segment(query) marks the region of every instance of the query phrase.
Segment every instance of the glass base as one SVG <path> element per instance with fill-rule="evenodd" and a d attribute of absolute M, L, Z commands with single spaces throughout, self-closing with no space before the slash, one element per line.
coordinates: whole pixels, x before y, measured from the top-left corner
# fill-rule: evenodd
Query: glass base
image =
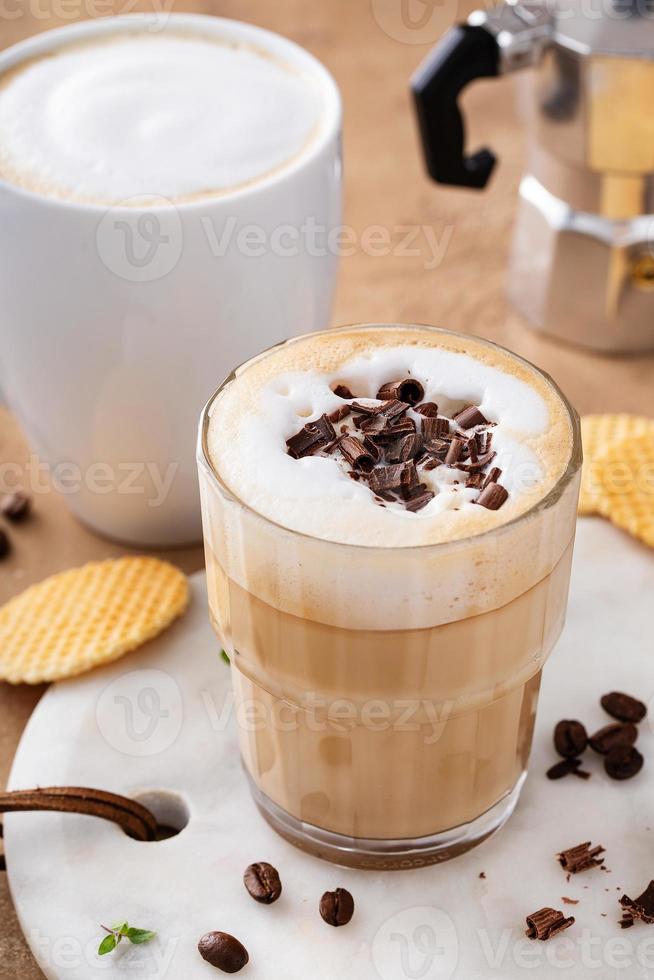
<path fill-rule="evenodd" d="M 297 847 L 317 857 L 345 867 L 375 870 L 406 870 L 444 862 L 460 855 L 481 843 L 501 828 L 511 815 L 516 805 L 526 777 L 526 772 L 522 774 L 511 791 L 486 812 L 471 822 L 430 836 L 401 840 L 384 840 L 346 837 L 300 821 L 275 803 L 258 788 L 246 769 L 246 774 L 255 803 L 266 821 L 285 839 Z"/>

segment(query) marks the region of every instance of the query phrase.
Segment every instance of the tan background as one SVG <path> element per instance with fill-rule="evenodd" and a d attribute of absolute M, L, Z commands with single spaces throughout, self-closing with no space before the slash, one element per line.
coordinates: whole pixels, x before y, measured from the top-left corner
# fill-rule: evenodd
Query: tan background
<path fill-rule="evenodd" d="M 431 5 L 411 0 L 405 9 L 415 22 L 402 22 L 402 0 L 250 0 L 210 0 L 175 4 L 175 10 L 191 10 L 248 20 L 288 35 L 317 55 L 335 75 L 345 98 L 345 136 L 346 222 L 354 228 L 361 245 L 343 261 L 333 323 L 385 320 L 424 322 L 480 334 L 508 345 L 550 372 L 582 412 L 605 410 L 637 411 L 654 415 L 653 357 L 620 359 L 594 356 L 544 340 L 527 329 L 505 302 L 503 287 L 517 187 L 525 150 L 515 114 L 510 80 L 478 83 L 465 97 L 473 144 L 489 143 L 500 155 L 501 163 L 487 193 L 447 191 L 431 184 L 422 172 L 406 80 L 436 36 L 468 11 L 454 0 Z M 96 537 L 72 521 L 61 499 L 50 493 L 37 497 L 35 519 L 12 532 L 14 554 L 0 566 L 0 603 L 51 572 L 94 558 L 121 554 L 124 550 Z M 136 9 L 130 0 L 0 0 L 0 47 L 35 33 L 86 17 Z M 23 941 L 13 913 L 4 874 L 0 879 L 0 978 L 30 980 L 42 977 Z M 4 785 L 21 731 L 42 690 L 0 686 L 0 784 Z M 0 407 L 0 461 L 25 462 L 29 451 L 9 413 Z M 422 232 L 412 246 L 421 254 L 398 254 L 398 247 L 406 226 L 429 226 L 446 248 L 438 268 L 425 268 L 432 256 Z M 389 228 L 393 247 L 375 255 L 374 240 L 363 247 L 365 229 Z M 189 572 L 203 566 L 200 548 L 171 553 L 169 557 Z M 142 2 L 138 9 L 156 9 Z"/>

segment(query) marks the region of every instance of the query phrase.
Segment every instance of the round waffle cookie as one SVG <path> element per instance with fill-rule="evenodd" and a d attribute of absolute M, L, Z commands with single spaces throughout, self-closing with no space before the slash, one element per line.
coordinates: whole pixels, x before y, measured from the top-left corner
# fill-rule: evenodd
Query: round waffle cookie
<path fill-rule="evenodd" d="M 647 434 L 654 434 L 654 420 L 645 417 L 626 414 L 598 414 L 581 417 L 581 429 L 584 457 L 578 510 L 580 514 L 590 515 L 604 513 L 602 504 L 601 461 L 608 450 L 618 443 Z"/>
<path fill-rule="evenodd" d="M 74 676 L 100 665 L 113 661 L 157 635 L 185 610 L 188 602 L 188 583 L 185 575 L 169 563 L 153 558 L 139 556 L 96 562 L 49 577 L 11 600 L 0 609 L 0 678 L 13 684 L 50 682 Z"/>
<path fill-rule="evenodd" d="M 627 531 L 648 545 L 654 548 L 654 430 L 648 434 L 611 445 L 598 462 L 598 471 L 601 484 L 601 513 L 608 518 L 617 526 Z"/>

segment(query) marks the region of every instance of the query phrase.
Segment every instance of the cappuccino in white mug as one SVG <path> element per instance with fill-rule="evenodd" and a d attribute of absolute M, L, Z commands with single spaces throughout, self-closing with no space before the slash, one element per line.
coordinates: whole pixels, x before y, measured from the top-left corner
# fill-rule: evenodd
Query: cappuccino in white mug
<path fill-rule="evenodd" d="M 270 177 L 302 153 L 319 133 L 324 93 L 311 76 L 254 45 L 200 34 L 179 32 L 119 34 L 73 43 L 23 64 L 0 79 L 0 178 L 47 196 L 107 204 L 158 197 L 181 201 L 207 195 L 225 194 Z"/>
<path fill-rule="evenodd" d="M 193 438 L 199 412 L 219 376 L 263 347 L 328 324 L 338 257 L 322 244 L 341 221 L 341 104 L 335 81 L 313 56 L 287 39 L 249 24 L 190 13 L 95 18 L 40 34 L 0 53 L 0 386 L 40 459 L 50 468 L 72 511 L 86 524 L 113 538 L 148 546 L 187 544 L 202 537 Z M 303 233 L 318 228 L 318 240 Z"/>

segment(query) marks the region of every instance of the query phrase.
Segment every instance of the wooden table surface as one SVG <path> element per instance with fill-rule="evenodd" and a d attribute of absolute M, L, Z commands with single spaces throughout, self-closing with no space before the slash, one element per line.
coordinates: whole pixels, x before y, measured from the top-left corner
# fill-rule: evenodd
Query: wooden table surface
<path fill-rule="evenodd" d="M 654 415 L 653 357 L 608 359 L 543 339 L 528 328 L 506 303 L 504 288 L 509 241 L 525 148 L 513 104 L 512 81 L 479 82 L 464 96 L 474 143 L 492 145 L 502 160 L 490 188 L 484 193 L 439 189 L 423 174 L 407 87 L 409 75 L 438 35 L 470 9 L 452 0 L 435 6 L 412 0 L 404 9 L 401 0 L 282 0 L 251 0 L 247 5 L 236 0 L 200 0 L 194 3 L 175 3 L 175 8 L 248 20 L 289 36 L 317 55 L 333 73 L 343 92 L 345 115 L 345 222 L 353 228 L 359 242 L 353 254 L 343 258 L 333 323 L 393 320 L 430 323 L 479 334 L 509 346 L 551 373 L 582 413 L 603 410 L 634 411 Z M 0 603 L 50 573 L 96 558 L 120 555 L 125 550 L 95 536 L 72 520 L 61 498 L 52 492 L 37 497 L 35 518 L 13 533 L 14 551 L 0 570 Z M 133 3 L 92 0 L 26 0 L 0 10 L 0 46 L 6 46 L 32 34 L 98 13 L 130 11 Z M 43 689 L 0 685 L 0 782 L 4 785 L 21 732 Z M 30 980 L 42 977 L 21 937 L 3 874 L 0 879 L 0 978 Z M 0 462 L 26 462 L 29 450 L 8 411 L 0 408 Z M 170 552 L 166 556 L 190 573 L 203 564 L 201 548 Z M 407 228 L 416 228 L 413 245 L 406 249 Z M 419 18 L 431 9 L 432 16 L 424 26 Z M 380 226 L 389 244 L 379 245 Z M 139 9 L 155 9 L 144 2 Z"/>

